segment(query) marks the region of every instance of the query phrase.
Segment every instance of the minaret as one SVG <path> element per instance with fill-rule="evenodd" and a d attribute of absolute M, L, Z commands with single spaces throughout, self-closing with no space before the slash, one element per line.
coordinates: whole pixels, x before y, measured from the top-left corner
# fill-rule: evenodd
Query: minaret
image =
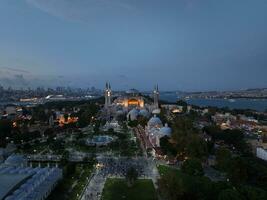
<path fill-rule="evenodd" d="M 154 102 L 155 109 L 156 108 L 160 107 L 159 106 L 159 102 L 158 104 L 159 100 L 159 94 L 158 85 L 156 85 L 153 92 Z"/>
<path fill-rule="evenodd" d="M 106 82 L 105 97 L 105 108 L 108 108 L 111 104 L 111 95 L 112 93 L 110 83 Z"/>

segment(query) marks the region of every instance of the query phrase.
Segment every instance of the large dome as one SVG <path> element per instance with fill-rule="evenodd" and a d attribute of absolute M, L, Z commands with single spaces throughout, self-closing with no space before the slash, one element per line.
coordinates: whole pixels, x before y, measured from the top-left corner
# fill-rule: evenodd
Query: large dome
<path fill-rule="evenodd" d="M 160 133 L 162 137 L 166 136 L 170 137 L 172 132 L 171 128 L 169 126 L 168 128 L 168 124 L 164 124 L 166 125 L 160 129 Z"/>
<path fill-rule="evenodd" d="M 153 127 L 162 127 L 162 123 L 160 119 L 155 115 L 148 121 L 148 126 Z"/>
<path fill-rule="evenodd" d="M 139 91 L 135 89 L 131 89 L 126 91 L 126 95 L 131 96 L 138 96 L 139 95 Z"/>
<path fill-rule="evenodd" d="M 143 116 L 144 117 L 148 118 L 150 114 L 149 113 L 146 109 L 141 109 L 143 110 L 140 110 L 139 114 Z"/>
<path fill-rule="evenodd" d="M 134 120 L 136 120 L 139 114 L 139 111 L 138 110 L 134 108 L 134 109 L 131 110 L 127 115 L 127 119 L 129 119 L 133 121 Z"/>

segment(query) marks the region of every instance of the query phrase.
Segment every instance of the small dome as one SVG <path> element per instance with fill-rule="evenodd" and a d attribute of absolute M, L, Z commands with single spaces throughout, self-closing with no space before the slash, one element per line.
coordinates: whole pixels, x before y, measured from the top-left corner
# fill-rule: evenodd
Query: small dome
<path fill-rule="evenodd" d="M 139 91 L 135 89 L 131 89 L 129 90 L 128 91 L 127 89 L 126 94 L 134 96 L 139 94 Z"/>
<path fill-rule="evenodd" d="M 139 111 L 138 110 L 134 108 L 134 109 L 131 110 L 127 115 L 127 119 L 129 119 L 133 121 L 134 120 L 136 120 L 139 114 Z"/>
<path fill-rule="evenodd" d="M 141 109 L 143 110 L 140 110 L 139 114 L 143 116 L 144 117 L 148 118 L 149 116 L 149 112 L 145 109 Z"/>
<path fill-rule="evenodd" d="M 148 121 L 148 126 L 153 127 L 162 127 L 162 123 L 160 119 L 155 115 Z"/>
<path fill-rule="evenodd" d="M 123 115 L 124 114 L 123 110 L 119 110 L 115 113 L 118 115 Z"/>
<path fill-rule="evenodd" d="M 167 123 L 166 122 L 165 126 L 160 129 L 160 133 L 162 137 L 167 136 L 169 136 L 170 138 L 172 131 L 170 127 L 169 128 Z"/>

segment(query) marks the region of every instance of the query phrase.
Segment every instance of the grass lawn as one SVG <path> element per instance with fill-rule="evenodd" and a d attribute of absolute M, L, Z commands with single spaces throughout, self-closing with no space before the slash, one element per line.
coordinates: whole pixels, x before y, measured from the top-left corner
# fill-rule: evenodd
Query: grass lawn
<path fill-rule="evenodd" d="M 200 179 L 209 179 L 206 177 L 201 177 L 193 176 L 183 173 L 181 170 L 177 169 L 176 169 L 172 167 L 161 165 L 160 165 L 156 168 L 158 168 L 159 173 L 161 176 L 166 175 L 170 173 L 174 173 L 172 174 L 176 176 L 180 179 L 186 181 L 184 180 L 188 180 L 192 182 L 195 182 Z"/>
<path fill-rule="evenodd" d="M 153 184 L 151 180 L 139 179 L 136 182 L 131 188 L 128 187 L 126 181 L 123 179 L 107 179 L 102 195 L 102 200 L 157 200 L 157 197 L 155 189 Z"/>
<path fill-rule="evenodd" d="M 160 165 L 157 167 L 160 175 L 164 175 L 170 172 L 174 172 L 178 175 L 179 174 L 180 176 L 181 172 L 181 171 L 177 169 L 170 167 L 162 165 Z"/>

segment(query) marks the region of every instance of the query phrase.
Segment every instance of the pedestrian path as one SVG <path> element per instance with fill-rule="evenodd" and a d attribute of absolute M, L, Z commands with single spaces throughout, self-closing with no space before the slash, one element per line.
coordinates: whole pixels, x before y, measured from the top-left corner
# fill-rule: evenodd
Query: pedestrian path
<path fill-rule="evenodd" d="M 98 161 L 103 164 L 103 167 L 97 170 L 96 172 L 89 181 L 89 182 L 82 196 L 81 200 L 99 200 L 101 199 L 101 195 L 107 178 L 125 178 L 125 175 L 128 168 L 134 166 L 137 170 L 139 174 L 139 178 L 142 179 L 151 179 L 153 183 L 155 188 L 157 188 L 157 181 L 159 177 L 159 173 L 155 163 L 152 159 L 148 159 L 143 157 L 141 157 L 134 159 L 117 158 L 113 157 L 114 158 L 102 158 Z"/>

